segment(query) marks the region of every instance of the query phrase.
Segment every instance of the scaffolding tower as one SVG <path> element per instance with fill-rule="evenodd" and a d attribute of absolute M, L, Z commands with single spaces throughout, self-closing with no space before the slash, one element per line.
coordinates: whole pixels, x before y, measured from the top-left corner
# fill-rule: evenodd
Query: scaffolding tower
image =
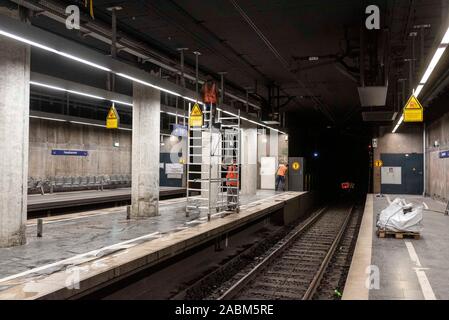
<path fill-rule="evenodd" d="M 186 216 L 195 213 L 201 215 L 207 214 L 208 221 L 213 213 L 240 212 L 239 181 L 241 168 L 240 159 L 240 147 L 241 143 L 240 126 L 240 110 L 237 115 L 220 109 L 215 110 L 213 105 L 203 105 L 202 109 L 203 117 L 203 126 L 190 126 L 190 118 L 189 120 L 187 158 L 187 190 Z M 189 118 L 193 108 L 189 103 Z M 214 113 L 217 117 L 214 123 Z"/>

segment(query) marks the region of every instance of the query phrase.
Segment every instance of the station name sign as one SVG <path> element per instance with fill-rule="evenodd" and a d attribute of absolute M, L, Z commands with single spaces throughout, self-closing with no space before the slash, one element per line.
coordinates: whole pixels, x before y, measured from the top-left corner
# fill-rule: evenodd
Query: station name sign
<path fill-rule="evenodd" d="M 449 158 L 449 151 L 442 151 L 440 152 L 439 153 L 439 158 Z"/>
<path fill-rule="evenodd" d="M 78 150 L 61 150 L 56 149 L 52 150 L 51 154 L 55 156 L 81 156 L 85 157 L 88 156 L 88 151 Z"/>

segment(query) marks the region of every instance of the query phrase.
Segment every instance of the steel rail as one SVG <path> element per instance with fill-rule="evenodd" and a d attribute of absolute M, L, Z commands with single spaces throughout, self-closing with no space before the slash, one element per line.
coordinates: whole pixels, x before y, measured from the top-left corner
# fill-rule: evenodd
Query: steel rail
<path fill-rule="evenodd" d="M 306 223 L 299 228 L 291 235 L 276 249 L 272 252 L 260 262 L 250 271 L 243 277 L 235 283 L 216 300 L 227 300 L 231 299 L 237 295 L 239 291 L 257 275 L 268 263 L 272 261 L 277 257 L 301 234 L 309 228 L 314 225 L 318 218 L 322 216 L 327 209 L 327 207 L 324 207 L 307 220 L 306 219 Z"/>
<path fill-rule="evenodd" d="M 346 229 L 353 212 L 354 206 L 351 206 L 347 215 L 339 231 L 324 259 L 314 277 L 307 290 L 301 300 L 311 300 L 316 292 L 320 284 L 324 274 L 334 254 L 337 247 L 340 242 L 343 235 Z"/>

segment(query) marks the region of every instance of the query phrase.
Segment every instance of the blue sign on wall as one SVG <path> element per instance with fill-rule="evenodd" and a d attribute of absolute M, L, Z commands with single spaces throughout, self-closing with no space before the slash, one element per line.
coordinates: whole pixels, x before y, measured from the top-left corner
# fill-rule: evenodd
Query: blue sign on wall
<path fill-rule="evenodd" d="M 449 158 L 449 151 L 442 151 L 439 153 L 439 157 L 442 158 Z"/>
<path fill-rule="evenodd" d="M 177 124 L 173 124 L 173 128 L 172 135 L 174 136 L 183 137 L 187 137 L 188 131 L 187 126 Z"/>
<path fill-rule="evenodd" d="M 51 154 L 57 156 L 81 156 L 85 157 L 88 156 L 88 151 L 74 150 L 58 150 L 54 149 Z"/>

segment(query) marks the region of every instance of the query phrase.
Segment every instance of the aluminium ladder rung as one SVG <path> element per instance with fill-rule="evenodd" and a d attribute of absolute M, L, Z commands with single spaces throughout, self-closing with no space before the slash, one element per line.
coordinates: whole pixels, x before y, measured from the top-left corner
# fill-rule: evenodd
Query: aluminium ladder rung
<path fill-rule="evenodd" d="M 202 191 L 209 192 L 209 189 L 194 188 L 187 188 L 187 191 Z"/>
<path fill-rule="evenodd" d="M 212 182 L 216 182 L 229 181 L 231 180 L 227 180 L 224 178 L 211 178 L 213 179 L 205 178 L 197 178 L 199 179 L 187 180 L 189 182 L 194 182 L 192 183 L 199 182 L 208 181 L 210 180 Z"/>

